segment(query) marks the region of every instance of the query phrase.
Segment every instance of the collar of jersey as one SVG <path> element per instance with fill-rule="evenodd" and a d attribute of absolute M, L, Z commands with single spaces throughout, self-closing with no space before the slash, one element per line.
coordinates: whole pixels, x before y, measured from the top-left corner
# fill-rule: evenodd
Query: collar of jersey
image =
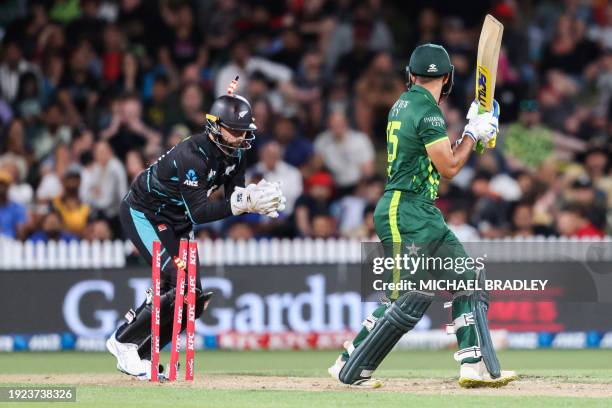
<path fill-rule="evenodd" d="M 414 92 L 422 94 L 430 101 L 436 105 L 437 105 L 437 103 L 434 98 L 433 96 L 428 90 L 421 86 L 416 84 L 413 84 L 410 89 L 411 92 Z"/>
<path fill-rule="evenodd" d="M 220 148 L 213 143 L 209 138 L 208 133 L 203 133 L 201 139 L 197 141 L 199 147 L 203 149 L 206 153 L 208 155 L 212 154 L 218 162 L 231 162 L 237 159 L 231 157 L 222 152 Z"/>

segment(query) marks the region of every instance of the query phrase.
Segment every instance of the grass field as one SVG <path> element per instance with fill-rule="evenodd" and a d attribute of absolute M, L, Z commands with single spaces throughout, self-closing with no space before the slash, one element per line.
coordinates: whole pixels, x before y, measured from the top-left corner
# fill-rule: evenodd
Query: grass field
<path fill-rule="evenodd" d="M 305 407 L 309 408 L 375 406 L 379 404 L 416 404 L 420 407 L 533 406 L 559 407 L 588 406 L 612 407 L 612 350 L 501 351 L 500 356 L 504 368 L 517 370 L 522 379 L 501 390 L 488 389 L 464 390 L 456 386 L 457 366 L 450 351 L 393 352 L 377 372 L 377 377 L 386 381 L 382 389 L 369 391 L 350 389 L 327 378 L 326 367 L 332 363 L 337 354 L 333 352 L 230 352 L 206 351 L 196 353 L 196 379 L 194 383 L 151 384 L 132 379 L 115 371 L 113 357 L 103 353 L 22 353 L 0 354 L 0 384 L 16 386 L 63 384 L 77 386 L 77 403 L 53 403 L 53 407 L 67 406 L 120 407 Z M 13 405 L 18 407 L 33 406 L 40 407 L 46 404 L 21 402 Z M 167 361 L 168 355 L 162 355 L 162 360 Z M 0 402 L 0 407 L 11 405 Z"/>

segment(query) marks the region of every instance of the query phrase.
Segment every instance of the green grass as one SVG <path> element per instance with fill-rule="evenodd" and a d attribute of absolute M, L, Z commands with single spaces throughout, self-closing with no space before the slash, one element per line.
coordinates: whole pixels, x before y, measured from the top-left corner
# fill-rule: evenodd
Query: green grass
<path fill-rule="evenodd" d="M 475 405 L 500 407 L 561 406 L 610 406 L 610 400 L 592 398 L 482 396 L 415 395 L 406 393 L 324 391 L 317 392 L 295 391 L 247 390 L 236 391 L 155 386 L 131 383 L 125 386 L 78 386 L 78 404 L 52 404 L 56 408 L 62 406 L 123 407 L 173 406 L 178 407 L 304 407 L 313 408 L 345 406 L 355 407 L 378 404 L 418 404 L 419 407 L 471 407 Z M 333 352 L 235 352 L 205 351 L 196 354 L 197 376 L 213 376 L 217 374 L 249 374 L 263 376 L 282 376 L 325 377 L 327 368 L 338 354 Z M 555 379 L 560 382 L 612 384 L 612 350 L 535 350 L 499 352 L 504 368 L 515 369 L 528 378 L 546 377 Z M 1 374 L 77 374 L 114 373 L 114 359 L 105 353 L 64 353 L 20 353 L 0 354 Z M 450 350 L 442 351 L 396 352 L 391 354 L 377 372 L 377 376 L 383 378 L 439 378 L 451 379 L 457 377 L 458 369 Z M 168 355 L 162 355 L 162 361 L 167 361 Z M 18 408 L 29 404 L 19 403 Z M 9 405 L 0 403 L 0 408 Z M 42 404 L 32 404 L 38 408 Z"/>

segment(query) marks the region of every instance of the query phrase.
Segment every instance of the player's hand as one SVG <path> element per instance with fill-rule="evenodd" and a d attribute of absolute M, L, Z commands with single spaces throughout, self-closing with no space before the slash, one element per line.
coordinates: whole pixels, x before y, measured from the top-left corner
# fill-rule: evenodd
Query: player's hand
<path fill-rule="evenodd" d="M 490 140 L 497 136 L 499 126 L 498 122 L 499 114 L 499 104 L 494 99 L 493 106 L 493 110 L 489 112 L 478 113 L 478 104 L 474 101 L 471 105 L 466 116 L 468 120 L 468 124 L 466 125 L 463 133 L 473 139 L 476 144 L 479 140 L 486 146 Z"/>
<path fill-rule="evenodd" d="M 235 216 L 246 212 L 253 213 L 257 213 L 275 218 L 279 216 L 278 212 L 284 210 L 285 206 L 286 200 L 281 191 L 278 183 L 270 183 L 265 180 L 261 180 L 258 184 L 249 184 L 246 188 L 236 187 L 230 199 L 232 212 Z"/>
<path fill-rule="evenodd" d="M 280 183 L 276 182 L 270 183 L 266 182 L 268 186 L 272 186 L 276 190 L 275 193 L 278 198 L 278 201 L 276 201 L 276 208 L 264 214 L 272 218 L 276 218 L 279 216 L 279 212 L 283 211 L 286 207 L 286 198 L 282 192 L 280 187 Z M 266 180 L 261 180 L 264 181 Z"/>

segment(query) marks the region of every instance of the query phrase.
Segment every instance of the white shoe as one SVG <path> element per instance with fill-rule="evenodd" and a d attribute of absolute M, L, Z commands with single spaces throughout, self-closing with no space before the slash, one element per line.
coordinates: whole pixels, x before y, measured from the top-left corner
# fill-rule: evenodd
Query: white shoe
<path fill-rule="evenodd" d="M 150 361 L 141 359 L 138 353 L 138 347 L 136 344 L 128 343 L 120 343 L 116 338 L 115 333 L 113 333 L 106 342 L 106 349 L 117 358 L 117 369 L 126 374 L 137 377 L 140 379 L 150 379 L 151 365 Z"/>
<path fill-rule="evenodd" d="M 363 379 L 359 380 L 352 384 L 350 384 L 351 387 L 360 388 L 370 389 L 374 389 L 382 387 L 383 382 L 377 379 Z M 340 355 L 332 366 L 328 368 L 328 373 L 336 380 L 340 381 L 339 376 L 340 371 L 346 363 Z"/>
<path fill-rule="evenodd" d="M 339 374 L 346 362 L 342 360 L 342 356 L 339 356 L 335 362 L 332 366 L 328 368 L 328 372 L 331 376 L 333 378 L 336 380 L 340 381 L 339 378 Z"/>
<path fill-rule="evenodd" d="M 461 364 L 460 375 L 458 382 L 461 387 L 467 388 L 488 387 L 495 388 L 505 386 L 510 382 L 519 378 L 515 371 L 506 371 L 502 370 L 500 377 L 496 378 L 491 377 L 483 361 L 482 360 L 476 363 L 467 363 Z"/>

